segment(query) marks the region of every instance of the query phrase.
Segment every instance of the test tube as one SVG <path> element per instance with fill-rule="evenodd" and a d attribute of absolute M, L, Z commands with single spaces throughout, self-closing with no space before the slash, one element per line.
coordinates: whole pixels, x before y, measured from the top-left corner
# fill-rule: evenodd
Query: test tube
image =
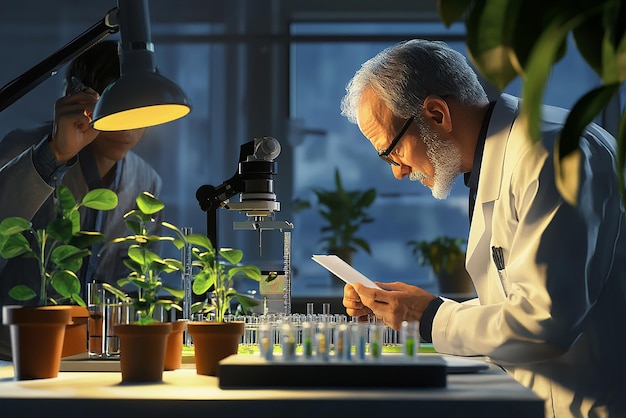
<path fill-rule="evenodd" d="M 316 353 L 319 360 L 327 361 L 329 358 L 329 348 L 328 327 L 328 323 L 320 322 L 315 336 L 316 346 Z"/>
<path fill-rule="evenodd" d="M 382 354 L 383 336 L 383 326 L 379 323 L 373 323 L 369 325 L 369 345 L 371 358 L 374 360 L 379 360 Z"/>
<path fill-rule="evenodd" d="M 267 360 L 273 360 L 273 353 L 274 341 L 272 325 L 269 323 L 265 322 L 259 325 L 259 349 L 261 357 Z"/>
<path fill-rule="evenodd" d="M 367 347 L 366 348 L 367 340 L 367 323 L 351 323 L 354 339 L 353 337 L 356 349 L 356 360 L 362 361 L 366 359 L 366 355 Z"/>
<path fill-rule="evenodd" d="M 302 336 L 303 354 L 305 358 L 309 359 L 313 357 L 314 332 L 314 328 L 311 322 L 307 320 L 307 321 L 303 322 L 302 327 Z"/>
<path fill-rule="evenodd" d="M 401 335 L 403 347 L 403 352 L 404 356 L 411 358 L 415 358 L 418 353 L 419 339 L 419 321 L 403 321 L 401 325 Z"/>
<path fill-rule="evenodd" d="M 350 329 L 348 324 L 344 323 L 336 324 L 335 335 L 335 357 L 339 360 L 350 360 L 351 356 L 351 346 Z"/>
<path fill-rule="evenodd" d="M 283 360 L 294 360 L 296 356 L 296 343 L 292 325 L 288 322 L 284 322 L 281 327 L 281 345 L 283 356 Z"/>
<path fill-rule="evenodd" d="M 322 306 L 322 311 L 323 315 L 327 316 L 330 315 L 330 303 L 323 303 Z"/>

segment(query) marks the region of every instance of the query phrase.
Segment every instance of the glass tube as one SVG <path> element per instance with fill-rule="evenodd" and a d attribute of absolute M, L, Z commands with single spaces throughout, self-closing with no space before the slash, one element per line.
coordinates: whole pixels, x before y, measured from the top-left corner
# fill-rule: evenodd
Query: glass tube
<path fill-rule="evenodd" d="M 413 321 L 411 322 L 403 321 L 401 325 L 401 336 L 403 347 L 403 353 L 405 357 L 414 358 L 418 355 L 419 337 L 419 321 Z"/>
<path fill-rule="evenodd" d="M 373 323 L 369 325 L 369 347 L 370 355 L 373 360 L 378 360 L 382 356 L 383 336 L 383 326 L 379 323 Z"/>

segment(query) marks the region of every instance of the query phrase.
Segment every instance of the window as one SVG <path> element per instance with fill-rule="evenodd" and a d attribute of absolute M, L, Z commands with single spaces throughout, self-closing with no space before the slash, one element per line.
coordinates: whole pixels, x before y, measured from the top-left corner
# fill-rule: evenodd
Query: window
<path fill-rule="evenodd" d="M 354 254 L 352 264 L 370 278 L 385 281 L 399 280 L 420 285 L 432 291 L 436 291 L 429 269 L 419 266 L 406 242 L 412 239 L 429 239 L 441 235 L 465 237 L 468 232 L 467 190 L 461 179 L 457 179 L 450 197 L 443 201 L 434 200 L 429 189 L 420 184 L 406 180 L 398 181 L 392 176 L 389 165 L 381 161 L 372 147 L 356 126 L 340 115 L 340 102 L 345 92 L 345 85 L 362 63 L 383 49 L 409 37 L 446 38 L 454 48 L 463 52 L 462 27 L 447 29 L 441 24 L 421 24 L 415 23 L 355 23 L 333 24 L 300 23 L 292 25 L 292 35 L 297 37 L 305 35 L 334 34 L 337 38 L 330 40 L 293 42 L 291 48 L 290 113 L 296 134 L 292 134 L 289 139 L 294 146 L 294 194 L 295 198 L 312 199 L 311 187 L 334 188 L 334 169 L 338 167 L 345 189 L 361 189 L 373 187 L 377 190 L 378 196 L 370 212 L 375 221 L 362 227 L 359 234 L 369 242 L 372 250 L 371 256 L 361 250 Z M 294 214 L 293 250 L 294 278 L 293 284 L 294 294 L 314 294 L 325 295 L 331 292 L 331 277 L 318 265 L 310 260 L 310 255 L 321 252 L 317 241 L 323 220 L 314 208 Z M 344 40 L 345 34 L 351 34 L 350 39 Z M 354 39 L 361 34 L 364 40 Z"/>
<path fill-rule="evenodd" d="M 295 198 L 312 199 L 311 187 L 334 188 L 333 179 L 334 169 L 338 168 L 346 189 L 376 188 L 378 197 L 370 211 L 376 222 L 362 226 L 360 235 L 368 240 L 372 249 L 371 255 L 359 250 L 353 257 L 352 264 L 370 278 L 382 281 L 403 281 L 421 286 L 436 293 L 436 284 L 429 269 L 419 265 L 406 244 L 408 240 L 431 239 L 441 235 L 466 238 L 469 230 L 467 189 L 459 176 L 448 199 L 441 201 L 433 199 L 429 189 L 407 180 L 399 181 L 392 176 L 388 165 L 380 161 L 374 150 L 355 125 L 340 115 L 340 101 L 345 92 L 345 85 L 362 63 L 386 47 L 405 39 L 419 37 L 444 40 L 457 50 L 465 54 L 464 27 L 460 25 L 447 29 L 441 23 L 293 23 L 291 29 L 294 40 L 291 45 L 290 116 L 292 120 L 292 134 L 289 139 L 294 146 L 293 187 Z M 342 294 L 340 289 L 331 290 L 332 278 L 319 266 L 310 260 L 310 256 L 320 251 L 318 241 L 323 220 L 314 208 L 293 215 L 295 227 L 293 237 L 294 295 L 315 295 Z M 545 95 L 546 103 L 570 108 L 583 93 L 598 83 L 598 79 L 579 56 L 575 48 L 569 48 L 568 54 L 555 68 Z M 504 91 L 520 96 L 521 82 L 515 79 Z M 486 86 L 491 97 L 497 94 L 492 87 Z"/>

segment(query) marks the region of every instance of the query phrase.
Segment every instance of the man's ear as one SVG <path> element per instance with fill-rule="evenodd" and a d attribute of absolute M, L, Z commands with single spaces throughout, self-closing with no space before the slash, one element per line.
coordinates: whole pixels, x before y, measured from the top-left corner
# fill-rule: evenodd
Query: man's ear
<path fill-rule="evenodd" d="M 425 98 L 423 106 L 425 119 L 437 127 L 446 131 L 451 133 L 452 129 L 451 113 L 447 102 L 439 96 L 432 95 Z"/>

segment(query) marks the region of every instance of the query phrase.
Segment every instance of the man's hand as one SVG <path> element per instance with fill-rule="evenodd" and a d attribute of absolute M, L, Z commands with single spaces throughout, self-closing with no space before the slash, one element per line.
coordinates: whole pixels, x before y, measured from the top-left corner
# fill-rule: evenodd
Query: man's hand
<path fill-rule="evenodd" d="M 365 317 L 373 313 L 372 310 L 365 306 L 361 301 L 359 294 L 355 290 L 352 285 L 346 284 L 344 287 L 344 291 L 343 304 L 346 309 L 347 314 L 352 317 Z"/>
<path fill-rule="evenodd" d="M 91 142 L 97 137 L 98 132 L 90 126 L 92 113 L 99 96 L 97 92 L 90 88 L 86 88 L 81 91 L 71 93 L 57 100 L 55 104 L 55 115 L 50 145 L 57 159 L 61 162 L 67 162 L 72 158 L 83 148 Z"/>
<path fill-rule="evenodd" d="M 348 314 L 352 316 L 360 316 L 370 313 L 374 314 L 387 325 L 394 329 L 399 331 L 403 321 L 419 321 L 428 304 L 436 297 L 432 294 L 418 287 L 399 282 L 387 283 L 375 282 L 381 289 L 370 288 L 357 283 L 352 286 L 345 285 L 343 302 Z"/>

